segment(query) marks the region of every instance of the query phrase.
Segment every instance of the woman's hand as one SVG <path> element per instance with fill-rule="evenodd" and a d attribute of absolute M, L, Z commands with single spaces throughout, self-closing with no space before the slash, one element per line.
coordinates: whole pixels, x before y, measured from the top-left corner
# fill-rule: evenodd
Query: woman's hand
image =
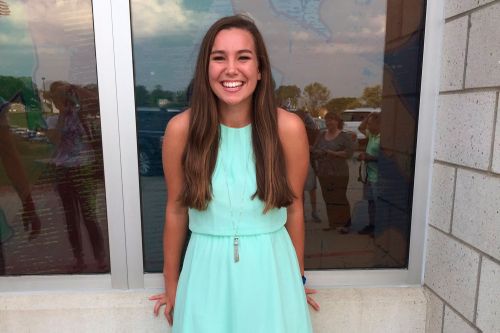
<path fill-rule="evenodd" d="M 319 159 L 323 158 L 327 156 L 327 151 L 323 149 L 314 149 L 312 152 L 313 158 L 318 159 Z"/>
<path fill-rule="evenodd" d="M 172 302 L 166 292 L 165 293 L 154 295 L 149 297 L 149 300 L 156 301 L 154 307 L 154 312 L 155 316 L 158 316 L 160 308 L 164 305 L 165 305 L 164 314 L 170 326 L 174 325 L 173 324 L 173 314 L 174 302 Z"/>
<path fill-rule="evenodd" d="M 361 152 L 358 157 L 359 162 L 360 161 L 365 161 L 367 162 L 374 161 L 378 160 L 369 154 L 365 152 Z"/>
<path fill-rule="evenodd" d="M 328 156 L 333 157 L 340 157 L 338 153 L 338 152 L 331 150 L 325 150 L 325 152 Z"/>
<path fill-rule="evenodd" d="M 315 311 L 319 311 L 320 310 L 320 306 L 319 305 L 310 295 L 318 293 L 317 292 L 317 290 L 304 287 L 306 295 L 307 302 Z"/>

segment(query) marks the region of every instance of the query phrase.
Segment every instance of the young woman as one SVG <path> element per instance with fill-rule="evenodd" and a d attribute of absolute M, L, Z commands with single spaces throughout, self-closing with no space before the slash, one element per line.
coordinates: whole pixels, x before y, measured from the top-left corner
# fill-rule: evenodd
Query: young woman
<path fill-rule="evenodd" d="M 163 149 L 163 161 L 168 193 L 164 234 L 164 265 L 165 293 L 150 297 L 156 301 L 154 311 L 157 316 L 161 306 L 165 305 L 164 313 L 174 332 L 234 332 L 312 332 L 307 303 L 319 310 L 318 304 L 308 295 L 316 291 L 305 288 L 303 275 L 304 227 L 302 198 L 308 163 L 308 147 L 306 133 L 302 122 L 297 116 L 276 107 L 274 97 L 270 63 L 262 37 L 253 22 L 245 16 L 232 16 L 220 19 L 211 26 L 202 41 L 194 75 L 191 108 L 170 121 L 166 130 Z M 181 254 L 188 227 L 192 232 L 182 269 L 179 274 Z"/>

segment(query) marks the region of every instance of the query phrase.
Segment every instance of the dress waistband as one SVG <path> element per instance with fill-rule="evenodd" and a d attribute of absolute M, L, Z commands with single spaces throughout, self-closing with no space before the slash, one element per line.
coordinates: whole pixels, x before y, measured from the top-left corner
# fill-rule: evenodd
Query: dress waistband
<path fill-rule="evenodd" d="M 249 233 L 243 234 L 238 234 L 238 237 L 249 237 L 263 235 L 275 233 L 285 229 L 284 225 L 279 227 L 275 230 L 272 230 L 264 232 Z M 236 236 L 233 234 L 217 234 L 198 231 L 194 231 L 190 229 L 193 234 L 208 236 L 217 237 L 225 237 L 230 238 Z"/>

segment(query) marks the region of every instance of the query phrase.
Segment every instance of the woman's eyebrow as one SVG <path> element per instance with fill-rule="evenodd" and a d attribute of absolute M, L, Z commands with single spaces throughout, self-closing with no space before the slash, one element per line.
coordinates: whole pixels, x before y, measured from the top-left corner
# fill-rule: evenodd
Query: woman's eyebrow
<path fill-rule="evenodd" d="M 240 50 L 236 53 L 249 53 L 253 54 L 252 50 L 248 49 L 243 49 L 241 50 Z"/>
<path fill-rule="evenodd" d="M 212 49 L 211 54 L 225 54 L 225 52 L 221 50 L 213 50 Z"/>
<path fill-rule="evenodd" d="M 243 50 L 238 50 L 237 52 L 238 54 L 245 53 L 249 53 L 253 54 L 252 50 L 248 49 L 241 49 Z M 226 52 L 222 50 L 213 50 L 212 49 L 211 54 L 226 54 Z"/>

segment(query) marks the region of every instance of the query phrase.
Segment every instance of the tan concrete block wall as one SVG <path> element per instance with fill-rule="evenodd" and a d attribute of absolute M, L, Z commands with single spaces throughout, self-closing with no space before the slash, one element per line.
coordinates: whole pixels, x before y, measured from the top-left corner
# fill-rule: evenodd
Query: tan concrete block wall
<path fill-rule="evenodd" d="M 447 0 L 445 7 L 445 21 L 439 103 L 436 120 L 435 151 L 428 232 L 425 277 L 425 287 L 428 292 L 426 332 L 500 332 L 500 127 L 498 115 L 499 109 L 500 75 L 500 0 Z"/>

